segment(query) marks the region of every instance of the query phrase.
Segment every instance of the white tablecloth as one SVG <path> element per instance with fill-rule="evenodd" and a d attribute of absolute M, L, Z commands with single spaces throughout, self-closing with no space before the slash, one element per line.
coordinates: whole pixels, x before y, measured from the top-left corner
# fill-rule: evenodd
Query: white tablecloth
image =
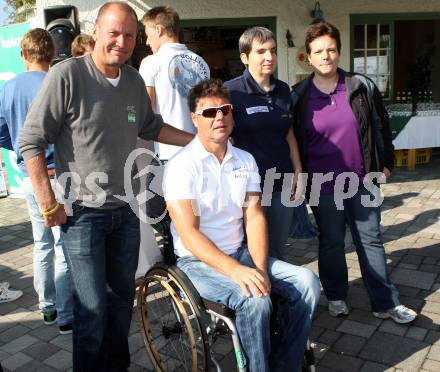
<path fill-rule="evenodd" d="M 413 116 L 407 124 L 393 141 L 396 150 L 401 149 L 414 149 L 427 148 L 440 147 L 440 116 Z"/>

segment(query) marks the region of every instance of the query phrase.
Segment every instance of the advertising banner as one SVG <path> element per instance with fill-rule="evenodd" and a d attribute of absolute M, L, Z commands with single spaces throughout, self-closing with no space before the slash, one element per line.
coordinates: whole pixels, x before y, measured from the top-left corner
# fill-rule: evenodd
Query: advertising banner
<path fill-rule="evenodd" d="M 0 27 L 0 89 L 4 84 L 5 82 L 16 76 L 16 74 L 26 71 L 21 55 L 20 42 L 23 36 L 30 28 L 30 23 L 21 23 L 2 27 Z M 11 196 L 19 196 L 22 194 L 20 185 L 23 178 L 22 174 L 16 163 L 16 157 L 15 153 L 2 148 L 3 160 L 5 164 L 6 172 L 9 185 L 9 191 Z"/>

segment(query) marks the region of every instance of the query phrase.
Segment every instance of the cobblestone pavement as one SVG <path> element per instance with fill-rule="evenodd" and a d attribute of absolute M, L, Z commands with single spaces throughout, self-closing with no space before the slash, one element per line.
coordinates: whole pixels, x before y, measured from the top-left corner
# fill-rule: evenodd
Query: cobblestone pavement
<path fill-rule="evenodd" d="M 347 261 L 349 268 L 350 287 L 348 300 L 353 310 L 346 318 L 332 318 L 327 314 L 325 296 L 321 298 L 311 335 L 320 372 L 341 371 L 351 372 L 398 371 L 440 371 L 440 157 L 438 152 L 432 164 L 418 166 L 414 172 L 398 169 L 393 178 L 383 189 L 386 196 L 382 214 L 383 236 L 392 280 L 399 287 L 401 301 L 420 312 L 418 319 L 412 325 L 396 325 L 392 321 L 375 319 L 371 314 L 366 293 L 361 281 L 358 263 L 350 239 L 347 234 Z M 38 311 L 37 300 L 32 283 L 32 241 L 31 228 L 24 201 L 20 199 L 0 198 L 0 281 L 8 280 L 12 287 L 23 290 L 24 295 L 15 302 L 0 304 L 0 361 L 6 371 L 69 371 L 71 367 L 71 335 L 59 335 L 57 326 L 45 326 Z M 287 248 L 292 262 L 306 266 L 317 272 L 317 239 L 309 241 L 289 241 Z M 132 358 L 131 371 L 152 370 L 134 315 L 129 341 Z M 225 356 L 222 363 L 231 369 L 233 358 L 229 343 L 225 341 L 216 352 Z"/>

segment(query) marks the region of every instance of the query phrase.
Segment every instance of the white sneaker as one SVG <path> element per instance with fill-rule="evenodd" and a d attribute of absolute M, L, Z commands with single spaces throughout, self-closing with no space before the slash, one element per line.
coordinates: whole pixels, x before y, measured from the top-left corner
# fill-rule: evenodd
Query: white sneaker
<path fill-rule="evenodd" d="M 399 305 L 395 307 L 384 312 L 372 312 L 375 317 L 383 319 L 390 318 L 397 323 L 403 324 L 413 322 L 417 316 L 417 313 L 411 309 L 410 309 L 403 305 Z"/>
<path fill-rule="evenodd" d="M 337 301 L 328 301 L 328 310 L 330 315 L 334 317 L 338 317 L 344 315 L 348 315 L 349 313 L 349 309 L 345 301 L 339 300 L 335 300 Z"/>
<path fill-rule="evenodd" d="M 17 299 L 23 295 L 23 292 L 20 290 L 13 290 L 9 289 L 9 283 L 7 282 L 3 282 L 1 283 L 0 284 L 0 303 L 4 303 L 13 301 Z"/>

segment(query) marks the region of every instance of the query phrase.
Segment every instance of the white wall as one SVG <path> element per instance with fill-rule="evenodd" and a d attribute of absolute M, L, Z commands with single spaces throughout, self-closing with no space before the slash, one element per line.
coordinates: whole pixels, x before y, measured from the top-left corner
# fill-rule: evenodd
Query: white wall
<path fill-rule="evenodd" d="M 279 78 L 293 84 L 296 80 L 296 75 L 304 72 L 296 63 L 295 60 L 298 49 L 304 42 L 304 32 L 311 20 L 310 13 L 315 4 L 315 0 L 273 0 L 269 2 L 265 0 L 169 0 L 165 1 L 147 0 L 127 0 L 141 18 L 150 7 L 166 4 L 176 9 L 182 19 L 256 17 L 277 17 L 277 34 L 279 63 L 278 74 Z M 349 69 L 349 15 L 357 13 L 395 13 L 418 12 L 440 12 L 440 0 L 320 0 L 325 19 L 339 28 L 341 32 L 342 43 L 341 68 Z M 37 16 L 42 24 L 42 9 L 47 6 L 63 4 L 75 5 L 80 13 L 81 28 L 85 32 L 90 32 L 98 9 L 106 1 L 98 0 L 37 0 Z M 285 35 L 287 28 L 291 31 L 296 48 L 287 48 Z"/>

